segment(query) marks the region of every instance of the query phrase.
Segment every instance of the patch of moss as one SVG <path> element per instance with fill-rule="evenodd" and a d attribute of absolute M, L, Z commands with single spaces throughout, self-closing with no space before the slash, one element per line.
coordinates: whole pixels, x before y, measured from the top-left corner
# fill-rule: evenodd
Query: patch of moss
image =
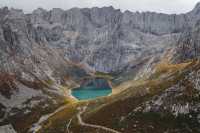
<path fill-rule="evenodd" d="M 50 79 L 46 80 L 45 79 L 45 83 L 49 85 L 50 86 L 54 85 L 54 81 Z"/>
<path fill-rule="evenodd" d="M 112 80 L 113 78 L 113 76 L 111 74 L 97 71 L 96 73 L 95 71 L 95 75 L 94 73 L 95 77 L 99 78 L 103 78 L 108 80 Z"/>

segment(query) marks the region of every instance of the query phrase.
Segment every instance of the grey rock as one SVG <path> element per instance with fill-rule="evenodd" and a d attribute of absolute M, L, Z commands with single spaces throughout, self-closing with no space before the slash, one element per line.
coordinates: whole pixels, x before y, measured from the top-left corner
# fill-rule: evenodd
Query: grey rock
<path fill-rule="evenodd" d="M 79 84 L 81 78 L 87 76 L 89 71 L 94 70 L 102 72 L 117 72 L 126 69 L 130 69 L 137 67 L 133 72 L 136 76 L 138 71 L 144 73 L 140 70 L 146 68 L 146 71 L 152 71 L 148 64 L 153 64 L 151 60 L 162 55 L 165 50 L 170 48 L 174 48 L 178 41 L 182 40 L 188 42 L 191 36 L 195 41 L 190 42 L 192 51 L 188 50 L 181 52 L 185 54 L 190 53 L 192 57 L 198 53 L 196 47 L 199 43 L 198 36 L 198 28 L 195 30 L 184 33 L 185 29 L 191 29 L 195 26 L 198 26 L 198 22 L 200 18 L 200 7 L 199 3 L 192 11 L 185 14 L 172 14 L 172 15 L 150 12 L 135 13 L 127 11 L 123 12 L 112 7 L 94 8 L 86 8 L 82 9 L 78 8 L 73 8 L 69 10 L 53 9 L 49 11 L 40 8 L 35 10 L 29 14 L 24 14 L 22 10 L 15 9 L 1 8 L 0 13 L 0 76 L 4 73 L 17 76 L 9 82 L 2 83 L 0 87 L 3 88 L 10 83 L 14 83 L 19 90 L 23 90 L 20 84 L 30 89 L 37 89 L 28 83 L 38 81 L 53 81 L 53 85 L 46 87 L 36 88 L 44 94 L 40 99 L 45 99 L 47 95 L 49 100 L 54 103 L 55 97 L 62 97 L 65 93 L 57 86 L 61 85 L 74 86 L 74 84 Z M 15 94 L 21 95 L 12 90 L 14 88 L 10 87 L 13 93 L 9 94 L 11 98 Z M 2 94 L 0 97 L 6 101 L 10 99 Z M 141 60 L 149 59 L 141 66 L 140 64 Z M 5 102 L 0 104 L 6 111 Z M 28 96 L 30 102 L 34 101 Z M 182 33 L 186 34 L 186 39 Z M 9 111 L 7 114 L 13 113 Z"/>
<path fill-rule="evenodd" d="M 200 21 L 197 21 L 197 22 L 193 27 L 185 29 L 185 30 L 181 35 L 179 39 L 178 44 L 176 48 L 176 52 L 174 57 L 174 61 L 177 62 L 182 62 L 187 60 L 196 58 L 196 59 L 200 57 L 199 51 L 200 49 L 200 39 L 199 41 L 200 33 L 200 27 L 199 23 Z"/>

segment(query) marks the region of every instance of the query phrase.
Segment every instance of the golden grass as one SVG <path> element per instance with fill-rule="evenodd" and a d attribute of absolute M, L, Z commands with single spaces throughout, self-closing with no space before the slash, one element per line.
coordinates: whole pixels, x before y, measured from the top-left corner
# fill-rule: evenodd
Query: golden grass
<path fill-rule="evenodd" d="M 108 73 L 98 72 L 98 71 L 94 73 L 94 76 L 98 78 L 103 78 L 108 80 L 112 80 L 113 79 L 112 75 L 111 75 Z"/>
<path fill-rule="evenodd" d="M 164 62 L 160 62 L 162 63 L 157 64 L 155 68 L 156 72 L 156 73 L 160 73 L 173 72 L 178 70 L 182 70 L 183 69 L 192 63 L 192 62 L 183 63 L 177 64 L 172 64 L 165 62 L 167 63 Z"/>
<path fill-rule="evenodd" d="M 74 102 L 73 104 L 69 104 L 67 107 L 51 116 L 52 117 L 48 118 L 48 120 L 43 123 L 42 126 L 41 130 L 40 130 L 36 133 L 41 133 L 45 131 L 47 129 L 49 129 L 53 127 L 57 127 L 60 123 L 63 123 L 63 121 L 67 121 L 68 120 L 77 112 L 76 108 L 76 104 Z"/>
<path fill-rule="evenodd" d="M 135 87 L 140 86 L 146 83 L 148 81 L 142 80 L 144 79 L 140 79 L 138 80 L 132 80 L 124 82 L 121 84 L 113 88 L 113 92 L 111 93 L 115 94 L 119 93 L 124 90 L 131 87 Z"/>
<path fill-rule="evenodd" d="M 87 117 L 97 112 L 102 108 L 108 105 L 113 103 L 118 100 L 122 99 L 128 96 L 129 97 L 139 96 L 141 93 L 151 95 L 157 94 L 158 92 L 170 87 L 175 84 L 179 81 L 184 78 L 185 74 L 185 70 L 190 70 L 186 68 L 191 66 L 192 67 L 199 62 L 191 62 L 176 64 L 171 64 L 167 62 L 162 62 L 157 65 L 155 69 L 156 71 L 153 75 L 154 78 L 147 79 L 133 80 L 127 81 L 121 84 L 113 89 L 113 94 L 110 96 L 92 100 L 88 101 L 77 102 L 72 100 L 67 106 L 67 107 L 63 109 L 64 110 L 58 112 L 49 118 L 45 124 L 43 124 L 43 129 L 47 129 L 53 127 L 57 127 L 61 122 L 66 121 L 70 119 L 74 116 L 75 116 L 77 112 L 77 108 L 83 106 L 87 103 L 89 103 L 88 110 L 84 116 Z M 158 77 L 162 75 L 167 75 L 164 79 Z M 158 76 L 154 76 L 158 74 L 160 75 Z M 148 88 L 149 90 L 146 89 Z"/>
<path fill-rule="evenodd" d="M 52 85 L 54 85 L 54 81 L 50 79 L 46 80 L 44 82 L 51 86 Z"/>
<path fill-rule="evenodd" d="M 66 104 L 66 107 L 65 107 L 61 110 L 57 112 L 53 115 L 49 117 L 47 121 L 45 121 L 41 126 L 43 127 L 36 133 L 42 133 L 46 131 L 48 128 L 48 130 L 51 129 L 56 129 L 54 128 L 58 127 L 64 123 L 64 124 L 68 124 L 66 123 L 75 116 L 78 112 L 78 107 L 84 106 L 88 101 L 78 101 L 70 98 L 68 99 L 67 100 L 68 104 Z M 70 99 L 71 101 L 69 104 Z"/>
<path fill-rule="evenodd" d="M 182 71 L 187 67 L 195 63 L 192 61 L 185 63 L 175 64 L 171 64 L 166 60 L 164 60 L 155 66 L 155 72 L 148 78 L 144 78 L 136 80 L 131 80 L 124 82 L 116 87 L 113 88 L 113 94 L 117 94 L 122 92 L 131 88 L 144 88 L 142 87 L 151 88 L 160 88 L 164 87 L 165 84 L 161 85 L 160 83 L 164 82 L 160 80 L 167 80 L 166 78 L 170 76 L 170 74 L 173 75 L 174 73 L 174 77 L 178 76 L 178 73 Z M 166 77 L 163 79 L 158 77 L 163 76 Z M 169 82 L 165 81 L 163 81 L 167 83 L 166 84 L 170 84 Z"/>

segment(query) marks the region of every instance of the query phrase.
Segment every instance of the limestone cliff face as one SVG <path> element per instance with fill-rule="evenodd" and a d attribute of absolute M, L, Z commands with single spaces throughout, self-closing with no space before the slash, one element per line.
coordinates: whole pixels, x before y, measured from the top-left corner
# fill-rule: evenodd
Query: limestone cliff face
<path fill-rule="evenodd" d="M 179 61 L 178 62 L 187 60 L 197 58 L 199 58 L 200 54 L 199 55 L 200 47 L 200 39 L 199 41 L 200 33 L 200 21 L 198 21 L 193 27 L 185 29 L 186 30 L 182 33 L 180 38 L 178 42 L 177 49 L 176 47 L 175 61 Z"/>
<path fill-rule="evenodd" d="M 51 54 L 55 53 L 59 53 L 63 60 L 73 61 L 72 62 L 85 64 L 96 70 L 106 72 L 116 71 L 122 68 L 131 62 L 132 62 L 143 57 L 162 52 L 165 48 L 175 44 L 178 39 L 180 33 L 187 27 L 188 27 L 197 21 L 198 15 L 198 5 L 195 9 L 187 14 L 173 15 L 160 14 L 151 12 L 137 13 L 139 12 L 134 13 L 127 11 L 124 13 L 111 7 L 84 9 L 74 8 L 66 11 L 59 9 L 52 9 L 50 12 L 43 9 L 38 9 L 29 14 L 25 14 L 20 10 L 13 10 L 15 9 L 8 10 L 7 8 L 1 9 L 1 39 L 4 43 L 8 43 L 10 47 L 8 52 L 4 52 L 7 54 L 15 53 L 25 57 L 29 57 L 31 53 L 36 56 L 36 54 L 40 56 L 37 49 L 44 47 L 47 49 L 52 50 Z M 47 63 L 52 64 L 55 59 Z M 38 52 L 33 53 L 33 49 Z M 14 69 L 10 65 L 9 69 Z M 46 54 L 49 50 L 45 50 Z M 42 59 L 46 61 L 48 59 Z M 53 63 L 57 64 L 58 62 Z"/>
<path fill-rule="evenodd" d="M 197 51 L 196 46 L 198 46 L 198 28 L 189 32 L 185 32 L 186 29 L 192 29 L 197 26 L 200 19 L 200 8 L 199 3 L 192 11 L 185 14 L 175 15 L 160 14 L 151 12 L 135 13 L 127 11 L 123 12 L 112 7 L 95 8 L 85 8 L 83 9 L 75 8 L 65 11 L 61 9 L 53 9 L 49 11 L 40 8 L 29 14 L 24 14 L 22 10 L 3 8 L 0 9 L 0 75 L 1 79 L 9 79 L 0 81 L 0 100 L 1 114 L 0 122 L 9 116 L 16 115 L 15 109 L 19 109 L 18 113 L 28 108 L 31 110 L 32 106 L 43 104 L 39 101 L 52 104 L 45 105 L 49 107 L 54 103 L 56 104 L 56 98 L 65 95 L 65 90 L 61 89 L 58 85 L 65 85 L 69 87 L 73 86 L 79 82 L 82 77 L 87 76 L 89 71 L 111 72 L 122 71 L 126 69 L 136 68 L 133 73 L 136 75 L 136 71 L 145 70 L 150 71 L 149 64 L 154 64 L 154 58 L 159 57 L 166 49 L 176 47 L 177 42 L 186 41 L 190 41 L 190 37 L 195 39 L 191 47 L 192 51 Z M 193 52 L 181 50 L 181 53 L 187 54 L 188 53 L 194 55 Z M 17 98 L 23 96 L 22 100 Z M 186 39 L 183 34 L 187 34 Z"/>
<path fill-rule="evenodd" d="M 30 57 L 33 58 L 41 58 L 42 53 L 43 56 L 49 52 L 53 58 L 59 55 L 53 56 L 58 53 L 61 58 L 48 61 L 47 67 L 57 64 L 66 60 L 76 63 L 80 63 L 88 66 L 96 70 L 106 72 L 117 71 L 132 62 L 136 62 L 143 57 L 161 53 L 164 49 L 175 45 L 181 33 L 187 28 L 191 28 L 200 19 L 200 13 L 198 12 L 199 6 L 198 5 L 190 12 L 186 14 L 175 15 L 175 14 L 170 15 L 151 12 L 145 12 L 141 13 L 137 12 L 133 13 L 128 11 L 122 12 L 111 7 L 109 7 L 85 9 L 74 8 L 66 11 L 59 9 L 52 9 L 50 12 L 43 9 L 38 9 L 29 14 L 25 14 L 20 10 L 2 8 L 0 12 L 1 24 L 1 38 L 2 44 L 6 43 L 9 45 L 1 45 L 2 49 L 1 53 L 6 55 L 15 53 L 26 58 Z M 3 67 L 9 69 L 13 69 L 16 67 Z M 46 53 L 41 52 L 42 46 Z M 31 55 L 36 55 L 37 53 L 38 57 L 31 57 Z M 57 62 L 51 62 L 56 60 L 61 60 Z M 47 60 L 44 56 L 43 60 L 47 61 Z"/>
<path fill-rule="evenodd" d="M 57 51 L 50 47 L 46 39 L 41 34 L 44 33 L 39 31 L 42 29 L 38 29 L 34 27 L 27 15 L 26 15 L 20 10 L 2 8 L 0 11 L 0 108 L 0 123 L 7 122 L 13 123 L 17 123 L 15 120 L 22 121 L 18 123 L 27 123 L 24 120 L 26 121 L 24 116 L 35 115 L 35 109 L 37 109 L 37 114 L 33 120 L 30 120 L 29 124 L 35 122 L 40 117 L 42 113 L 50 111 L 56 108 L 64 102 L 68 93 L 67 87 L 71 87 L 78 84 L 79 79 L 83 76 L 87 75 L 87 72 L 82 68 L 78 66 L 66 61 Z M 62 88 L 60 84 L 67 86 L 66 88 Z"/>
<path fill-rule="evenodd" d="M 46 43 L 53 48 L 58 49 L 64 58 L 70 61 L 89 65 L 92 68 L 99 71 L 107 72 L 116 71 L 122 68 L 131 62 L 137 62 L 137 60 L 146 56 L 162 53 L 165 48 L 176 44 L 180 34 L 185 28 L 194 26 L 193 25 L 200 19 L 198 11 L 199 7 L 198 4 L 192 11 L 186 14 L 175 15 L 175 14 L 170 15 L 151 12 L 147 12 L 139 13 L 140 12 L 133 13 L 128 11 L 122 12 L 111 7 L 109 7 L 85 9 L 74 8 L 66 11 L 59 9 L 52 9 L 50 12 L 43 9 L 37 9 L 31 14 L 25 15 L 27 20 L 33 27 L 33 39 L 41 43 Z"/>

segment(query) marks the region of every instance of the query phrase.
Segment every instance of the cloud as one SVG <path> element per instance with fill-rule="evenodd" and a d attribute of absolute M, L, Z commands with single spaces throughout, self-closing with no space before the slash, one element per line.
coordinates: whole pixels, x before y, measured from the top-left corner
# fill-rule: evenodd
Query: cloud
<path fill-rule="evenodd" d="M 74 7 L 78 7 L 82 8 L 87 7 L 92 7 L 97 6 L 99 7 L 108 6 L 112 5 L 113 7 L 121 9 L 122 11 L 126 10 L 135 11 L 153 11 L 165 13 L 184 13 L 190 11 L 195 5 L 199 0 L 0 0 L 0 5 L 1 7 L 6 6 L 10 7 L 23 9 L 25 12 L 29 12 L 39 7 L 41 7 L 47 9 L 57 8 L 68 9 Z"/>

